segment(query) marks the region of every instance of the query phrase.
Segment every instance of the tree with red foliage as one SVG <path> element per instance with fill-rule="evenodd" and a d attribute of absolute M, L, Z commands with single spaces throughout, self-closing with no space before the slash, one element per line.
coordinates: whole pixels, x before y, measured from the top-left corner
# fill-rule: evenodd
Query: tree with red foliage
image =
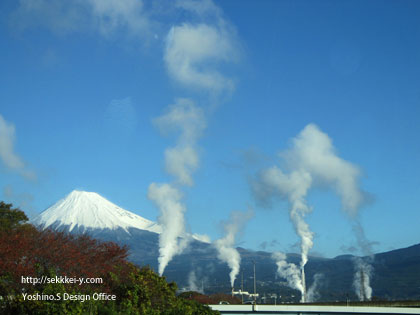
<path fill-rule="evenodd" d="M 241 300 L 238 297 L 223 293 L 218 293 L 210 295 L 210 296 L 193 291 L 188 291 L 180 294 L 179 296 L 184 299 L 189 300 L 197 301 L 198 303 L 205 304 L 218 304 L 221 302 L 227 302 L 230 304 L 241 304 Z"/>
<path fill-rule="evenodd" d="M 0 275 L 8 275 L 12 282 L 11 285 L 16 289 L 29 286 L 21 283 L 22 277 L 37 277 L 51 269 L 55 271 L 58 276 L 85 278 L 103 277 L 113 270 L 114 266 L 122 263 L 127 256 L 127 248 L 118 246 L 117 244 L 109 242 L 105 243 L 98 241 L 87 236 L 75 236 L 61 232 L 56 232 L 48 230 L 41 231 L 29 226 L 24 228 L 17 228 L 6 231 L 0 232 Z M 102 288 L 107 289 L 106 284 L 102 284 Z M 79 289 L 85 289 L 85 285 Z"/>
<path fill-rule="evenodd" d="M 86 235 L 79 236 L 48 230 L 40 230 L 26 223 L 27 217 L 20 209 L 12 209 L 11 204 L 0 203 L 0 313 L 23 314 L 75 314 L 117 314 L 121 313 L 130 314 L 218 314 L 208 308 L 193 301 L 176 298 L 176 284 L 167 282 L 148 267 L 139 268 L 127 261 L 127 249 L 111 242 L 101 242 Z M 101 301 L 89 299 L 83 302 L 69 299 L 65 300 L 26 300 L 25 294 L 48 296 L 71 294 L 75 296 L 93 296 L 96 291 L 115 295 L 117 300 Z M 99 284 L 75 284 L 52 283 L 23 283 L 26 277 L 42 279 L 46 277 L 52 278 L 63 276 L 81 278 L 100 278 L 104 281 Z"/>

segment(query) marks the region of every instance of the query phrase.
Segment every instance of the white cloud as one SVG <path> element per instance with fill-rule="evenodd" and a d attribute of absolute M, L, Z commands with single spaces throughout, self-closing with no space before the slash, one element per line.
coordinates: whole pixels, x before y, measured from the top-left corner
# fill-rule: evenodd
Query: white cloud
<path fill-rule="evenodd" d="M 87 25 L 88 17 L 87 7 L 78 0 L 20 0 L 17 8 L 13 13 L 11 17 L 11 24 L 13 28 L 21 31 L 34 26 L 39 26 L 47 28 L 56 33 L 63 34 L 70 33 L 79 30 Z"/>
<path fill-rule="evenodd" d="M 202 24 L 194 25 L 186 23 L 181 25 L 172 27 L 167 36 L 164 59 L 169 73 L 176 81 L 188 87 L 204 89 L 213 92 L 231 91 L 234 87 L 234 81 L 227 77 L 220 72 L 217 67 L 219 63 L 235 60 L 237 55 L 232 34 L 223 28 L 206 24 Z"/>
<path fill-rule="evenodd" d="M 144 35 L 148 33 L 150 24 L 149 19 L 143 10 L 143 0 L 20 0 L 18 7 L 12 16 L 12 25 L 17 29 L 23 30 L 33 26 L 40 26 L 48 28 L 55 33 L 64 34 L 73 32 L 90 30 L 97 31 L 103 35 L 107 36 L 120 29 L 123 29 L 131 34 L 138 35 Z"/>
<path fill-rule="evenodd" d="M 126 27 L 132 34 L 144 34 L 148 32 L 149 24 L 150 23 L 143 9 L 143 2 L 140 0 L 88 0 L 87 2 L 90 4 L 95 22 L 97 27 L 101 33 L 106 35 L 121 27 Z"/>
<path fill-rule="evenodd" d="M 164 59 L 169 75 L 177 82 L 186 87 L 202 89 L 213 93 L 230 92 L 234 89 L 234 81 L 224 74 L 219 67 L 238 58 L 238 46 L 234 29 L 222 16 L 221 10 L 210 0 L 200 1 L 182 0 L 170 4 L 174 7 L 190 12 L 190 20 L 194 22 L 171 26 L 165 40 Z M 136 37 L 147 38 L 158 37 L 152 29 L 159 25 L 155 31 L 161 27 L 159 20 L 151 17 L 164 11 L 155 12 L 151 10 L 146 10 L 142 0 L 19 0 L 18 8 L 13 12 L 11 19 L 14 29 L 22 30 L 36 26 L 47 28 L 55 33 L 62 34 L 77 32 L 96 32 L 105 37 L 124 33 Z"/>
<path fill-rule="evenodd" d="M 23 161 L 14 151 L 15 131 L 15 127 L 12 123 L 8 123 L 0 114 L 0 157 L 6 167 L 9 169 L 17 172 L 24 177 L 28 179 L 35 179 L 36 175 L 32 172 L 27 170 Z"/>

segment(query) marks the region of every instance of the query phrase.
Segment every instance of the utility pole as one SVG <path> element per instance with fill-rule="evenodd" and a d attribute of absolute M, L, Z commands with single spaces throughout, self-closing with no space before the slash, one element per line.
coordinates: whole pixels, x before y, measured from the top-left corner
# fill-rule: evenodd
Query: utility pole
<path fill-rule="evenodd" d="M 242 269 L 241 278 L 241 290 L 243 293 L 243 271 Z M 242 305 L 243 303 L 243 294 L 241 294 L 241 295 Z"/>
<path fill-rule="evenodd" d="M 256 304 L 256 274 L 255 261 L 253 261 L 254 277 L 254 304 Z"/>

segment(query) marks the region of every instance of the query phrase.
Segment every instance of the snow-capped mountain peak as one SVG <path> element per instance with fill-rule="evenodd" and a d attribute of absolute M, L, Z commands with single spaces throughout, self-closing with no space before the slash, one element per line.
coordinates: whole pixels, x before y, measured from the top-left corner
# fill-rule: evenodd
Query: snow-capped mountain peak
<path fill-rule="evenodd" d="M 128 232 L 128 228 L 135 228 L 157 233 L 161 233 L 161 227 L 156 223 L 117 206 L 95 192 L 87 192 L 74 190 L 63 199 L 59 201 L 49 208 L 44 211 L 34 219 L 32 223 L 43 226 L 45 228 L 52 226 L 56 228 L 63 226 L 67 226 L 71 232 L 76 226 L 83 229 L 116 229 L 121 228 Z"/>

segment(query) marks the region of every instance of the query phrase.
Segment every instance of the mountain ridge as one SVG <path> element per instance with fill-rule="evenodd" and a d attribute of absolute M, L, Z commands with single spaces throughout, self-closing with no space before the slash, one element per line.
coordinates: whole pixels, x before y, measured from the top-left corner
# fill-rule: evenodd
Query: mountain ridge
<path fill-rule="evenodd" d="M 373 255 L 372 264 L 373 268 L 372 283 L 374 295 L 387 299 L 416 298 L 420 297 L 420 243 L 405 248 L 397 249 Z M 196 239 L 191 240 L 189 247 L 180 255 L 175 256 L 166 269 L 164 274 L 168 281 L 175 281 L 181 288 L 188 289 L 193 287 L 190 280 L 195 278 L 204 286 L 207 293 L 227 292 L 231 290 L 229 278 L 229 269 L 227 265 L 217 259 L 217 253 L 215 247 L 210 243 L 201 242 Z M 149 265 L 156 271 L 159 254 L 159 234 L 155 232 L 146 230 L 131 226 L 110 228 L 104 227 L 98 227 L 93 224 L 89 227 L 74 221 L 68 222 L 59 218 L 60 210 L 49 217 L 32 221 L 40 223 L 45 222 L 50 224 L 44 227 L 76 234 L 86 233 L 99 240 L 116 242 L 129 248 L 129 260 L 139 265 Z M 353 286 L 355 267 L 354 260 L 357 256 L 347 254 L 329 258 L 311 256 L 305 269 L 308 288 L 315 280 L 315 275 L 320 274 L 324 275 L 319 291 L 320 299 L 327 301 L 344 300 L 347 296 L 351 299 L 357 299 Z M 275 292 L 282 295 L 286 301 L 297 301 L 298 293 L 289 287 L 286 282 L 277 275 L 277 267 L 271 253 L 238 247 L 241 257 L 241 274 L 245 275 L 244 286 L 246 290 L 252 291 L 252 281 L 253 265 L 255 261 L 257 273 L 257 284 L 259 292 L 269 294 Z M 300 261 L 300 254 L 287 254 L 287 261 L 298 265 Z M 54 205 L 40 214 L 46 214 Z M 235 287 L 239 284 L 239 275 Z"/>

